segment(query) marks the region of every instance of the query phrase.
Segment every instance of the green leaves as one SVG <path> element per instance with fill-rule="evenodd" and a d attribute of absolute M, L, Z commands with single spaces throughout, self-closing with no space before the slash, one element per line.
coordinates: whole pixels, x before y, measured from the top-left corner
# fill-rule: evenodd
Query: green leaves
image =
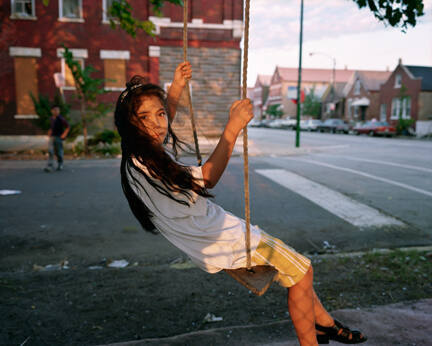
<path fill-rule="evenodd" d="M 310 91 L 306 94 L 305 99 L 303 106 L 303 114 L 318 118 L 321 112 L 321 105 L 320 98 L 316 96 L 315 91 L 315 87 L 316 86 L 312 87 Z"/>
<path fill-rule="evenodd" d="M 134 38 L 136 37 L 138 31 L 141 30 L 147 34 L 151 36 L 155 36 L 155 27 L 154 23 L 148 20 L 143 21 L 132 16 L 133 9 L 127 0 L 116 0 L 108 10 L 108 14 L 113 19 L 110 19 L 110 25 L 114 30 L 118 26 L 125 31 Z M 153 6 L 153 10 L 158 16 L 162 16 L 162 8 L 165 2 L 169 2 L 179 6 L 183 6 L 183 0 L 150 0 L 150 2 Z"/>
<path fill-rule="evenodd" d="M 404 33 L 409 26 L 415 27 L 417 18 L 424 15 L 424 5 L 422 0 L 352 0 L 361 8 L 368 6 L 371 11 L 377 19 L 393 27 L 401 27 Z"/>
<path fill-rule="evenodd" d="M 281 109 L 281 104 L 276 104 L 268 106 L 267 111 L 266 109 L 266 114 L 267 114 L 276 118 L 278 118 L 282 117 L 284 113 L 283 112 Z"/>
<path fill-rule="evenodd" d="M 78 91 L 77 95 L 79 99 L 83 98 L 87 101 L 95 101 L 97 96 L 106 92 L 103 87 L 104 79 L 93 78 L 91 74 L 96 71 L 91 65 L 88 65 L 83 69 L 80 63 L 74 59 L 72 52 L 68 48 L 63 45 L 64 49 L 63 56 L 67 65 L 71 71 L 75 82 L 76 87 Z"/>

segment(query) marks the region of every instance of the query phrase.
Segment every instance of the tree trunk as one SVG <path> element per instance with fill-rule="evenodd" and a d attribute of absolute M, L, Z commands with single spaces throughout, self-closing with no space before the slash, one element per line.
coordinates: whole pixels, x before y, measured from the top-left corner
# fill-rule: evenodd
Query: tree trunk
<path fill-rule="evenodd" d="M 84 98 L 82 98 L 81 101 L 81 117 L 83 129 L 84 145 L 84 154 L 87 156 L 89 152 L 88 150 L 87 135 L 87 130 L 86 111 L 86 107 Z"/>

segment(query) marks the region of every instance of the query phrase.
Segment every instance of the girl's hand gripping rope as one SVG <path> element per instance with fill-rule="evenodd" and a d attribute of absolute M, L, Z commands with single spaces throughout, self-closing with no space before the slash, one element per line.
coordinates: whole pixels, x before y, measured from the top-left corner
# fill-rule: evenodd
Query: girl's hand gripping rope
<path fill-rule="evenodd" d="M 238 134 L 253 118 L 253 107 L 250 99 L 246 98 L 241 100 L 235 101 L 232 105 L 230 109 L 229 115 L 229 119 L 228 123 L 226 127 Z"/>
<path fill-rule="evenodd" d="M 187 61 L 179 64 L 176 69 L 174 75 L 173 81 L 173 85 L 180 86 L 178 87 L 184 88 L 188 80 L 189 81 L 192 77 L 192 71 L 191 64 Z"/>

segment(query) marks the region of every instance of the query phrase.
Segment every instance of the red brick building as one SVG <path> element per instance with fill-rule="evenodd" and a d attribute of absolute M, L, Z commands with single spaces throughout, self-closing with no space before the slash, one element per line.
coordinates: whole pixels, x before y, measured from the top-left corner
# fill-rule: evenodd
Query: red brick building
<path fill-rule="evenodd" d="M 66 81 L 65 92 L 66 101 L 71 101 L 74 88 L 70 73 L 62 57 L 62 44 L 66 45 L 83 65 L 91 65 L 99 71 L 94 77 L 116 80 L 105 82 L 105 88 L 111 92 L 103 96 L 104 100 L 114 103 L 127 80 L 136 74 L 144 75 L 151 82 L 166 86 L 171 80 L 175 66 L 182 61 L 182 8 L 171 4 L 165 4 L 161 18 L 152 15 L 151 7 L 146 0 L 130 0 L 134 16 L 142 20 L 151 19 L 156 25 L 156 34 L 154 38 L 142 33 L 133 38 L 120 29 L 114 30 L 110 27 L 106 11 L 112 0 L 50 0 L 46 7 L 41 0 L 2 0 L 0 7 L 0 22 L 1 28 L 0 51 L 1 74 L 0 83 L 0 135 L 26 135 L 43 134 L 31 121 L 36 115 L 29 93 L 53 96 L 56 91 L 53 75 L 60 72 Z M 240 42 L 242 35 L 242 0 L 190 0 L 189 5 L 189 57 L 195 74 L 191 85 L 195 111 L 200 131 L 206 133 L 219 133 L 228 116 L 229 105 L 239 97 L 240 73 Z M 182 129 L 188 128 L 188 121 L 180 116 L 176 126 Z"/>
<path fill-rule="evenodd" d="M 253 102 L 254 119 L 261 120 L 263 115 L 263 107 L 267 99 L 269 92 L 269 87 L 271 79 L 271 75 L 258 75 L 254 86 L 252 89 L 251 96 L 252 104 Z"/>
<path fill-rule="evenodd" d="M 269 89 L 269 94 L 264 107 L 276 104 L 282 104 L 284 114 L 293 117 L 296 115 L 296 110 L 297 106 L 289 99 L 290 89 L 296 90 L 298 77 L 298 68 L 288 68 L 277 66 L 271 78 Z M 302 68 L 302 89 L 308 90 L 315 88 L 315 93 L 321 96 L 323 92 L 333 81 L 333 69 L 328 69 Z M 336 69 L 334 75 L 335 83 L 346 83 L 355 71 L 346 69 Z M 296 95 L 295 90 L 293 95 Z"/>
<path fill-rule="evenodd" d="M 374 119 L 379 120 L 380 114 L 380 86 L 385 83 L 391 74 L 391 71 L 371 71 L 359 70 L 354 73 L 345 87 L 344 93 L 346 101 L 345 106 L 345 119 L 348 121 L 365 121 Z"/>
<path fill-rule="evenodd" d="M 420 136 L 432 133 L 432 66 L 419 66 L 403 65 L 400 59 L 398 64 L 387 80 L 380 88 L 380 118 L 396 125 L 400 115 L 404 119 L 413 119 L 415 122 L 416 133 Z"/>

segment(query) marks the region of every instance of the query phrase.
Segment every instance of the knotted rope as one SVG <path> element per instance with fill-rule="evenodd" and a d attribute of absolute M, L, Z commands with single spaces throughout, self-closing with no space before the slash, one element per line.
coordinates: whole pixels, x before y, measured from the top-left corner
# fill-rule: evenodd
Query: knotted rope
<path fill-rule="evenodd" d="M 245 204 L 245 213 L 246 231 L 245 238 L 247 261 L 247 269 L 251 269 L 250 231 L 250 209 L 249 186 L 248 154 L 248 141 L 247 126 L 243 130 L 243 147 L 244 169 L 244 182 Z M 248 58 L 249 25 L 249 18 L 250 0 L 246 0 L 245 5 L 245 16 L 244 39 L 243 64 L 242 81 L 242 99 L 247 98 L 247 80 Z M 186 89 L 188 100 L 195 145 L 198 163 L 201 167 L 202 162 L 200 154 L 193 110 L 188 81 L 186 84 Z M 184 0 L 183 15 L 183 58 L 185 62 L 187 59 L 187 47 L 188 43 L 187 38 L 188 4 L 188 0 Z"/>
<path fill-rule="evenodd" d="M 200 167 L 202 164 L 202 160 L 199 148 L 195 121 L 189 85 L 189 80 L 186 83 L 186 90 L 189 108 L 190 118 L 191 116 L 191 122 L 193 133 L 194 138 L 195 148 L 198 164 Z M 184 0 L 183 13 L 183 60 L 187 62 L 187 52 L 188 40 L 187 33 L 188 11 L 188 0 Z"/>

